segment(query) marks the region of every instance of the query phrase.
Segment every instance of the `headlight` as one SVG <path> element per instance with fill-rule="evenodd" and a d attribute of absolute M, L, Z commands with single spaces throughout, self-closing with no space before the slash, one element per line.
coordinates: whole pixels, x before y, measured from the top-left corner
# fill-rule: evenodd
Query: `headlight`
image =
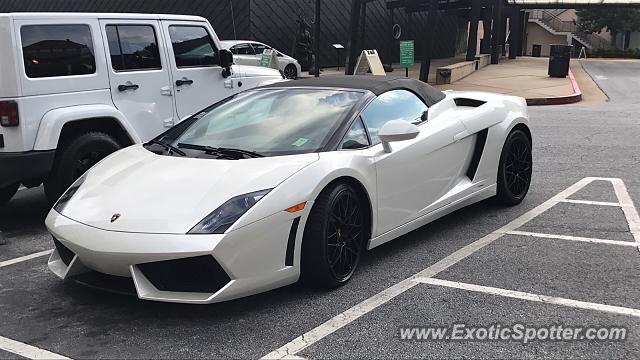
<path fill-rule="evenodd" d="M 189 234 L 222 234 L 253 206 L 268 193 L 272 190 L 267 189 L 234 197 L 223 204 L 207 216 L 199 223 L 189 231 Z"/>
<path fill-rule="evenodd" d="M 62 215 L 62 212 L 68 203 L 78 190 L 86 179 L 86 172 L 74 182 L 58 200 L 54 206 L 53 209 Z"/>

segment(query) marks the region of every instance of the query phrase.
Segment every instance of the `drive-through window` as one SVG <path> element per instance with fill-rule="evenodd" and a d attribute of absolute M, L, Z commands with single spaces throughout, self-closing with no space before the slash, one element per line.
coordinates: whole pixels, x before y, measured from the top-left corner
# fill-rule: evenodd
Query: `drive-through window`
<path fill-rule="evenodd" d="M 204 27 L 196 26 L 170 26 L 169 31 L 177 68 L 188 67 L 214 66 L 219 64 L 217 49 L 212 39 Z"/>
<path fill-rule="evenodd" d="M 96 69 L 93 44 L 90 26 L 83 24 L 70 24 L 66 25 L 27 25 L 20 28 L 25 72 L 29 78 L 36 78 L 81 75 L 94 74 Z"/>
<path fill-rule="evenodd" d="M 113 69 L 117 71 L 148 70 L 156 70 L 162 68 L 155 30 L 152 25 L 107 25 L 106 30 Z"/>

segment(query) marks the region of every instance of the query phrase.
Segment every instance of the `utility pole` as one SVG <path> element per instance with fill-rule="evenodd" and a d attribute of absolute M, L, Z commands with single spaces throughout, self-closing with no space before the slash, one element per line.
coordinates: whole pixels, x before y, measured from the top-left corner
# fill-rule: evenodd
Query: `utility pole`
<path fill-rule="evenodd" d="M 321 19 L 320 15 L 321 11 L 320 2 L 322 0 L 316 0 L 315 5 L 315 16 L 314 47 L 314 55 L 315 60 L 314 67 L 315 77 L 320 77 L 320 39 Z"/>

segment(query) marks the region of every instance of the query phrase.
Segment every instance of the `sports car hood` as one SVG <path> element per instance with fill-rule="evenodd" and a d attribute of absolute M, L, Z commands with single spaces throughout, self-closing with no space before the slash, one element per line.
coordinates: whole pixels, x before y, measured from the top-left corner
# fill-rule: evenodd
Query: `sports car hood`
<path fill-rule="evenodd" d="M 239 160 L 197 159 L 156 155 L 137 145 L 120 151 L 103 160 L 89 171 L 83 184 L 62 211 L 63 215 L 83 224 L 112 231 L 176 234 L 184 234 L 220 205 L 235 196 L 274 187 L 304 167 L 318 160 L 318 153 Z M 115 213 L 121 215 L 116 221 L 110 222 Z"/>

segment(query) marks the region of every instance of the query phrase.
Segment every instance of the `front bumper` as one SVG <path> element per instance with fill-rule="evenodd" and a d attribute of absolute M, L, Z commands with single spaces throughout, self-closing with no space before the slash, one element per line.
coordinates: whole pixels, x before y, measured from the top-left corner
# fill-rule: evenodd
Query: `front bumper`
<path fill-rule="evenodd" d="M 79 223 L 52 210 L 47 217 L 46 225 L 56 242 L 56 248 L 49 260 L 49 269 L 62 279 L 70 279 L 93 271 L 122 278 L 132 278 L 138 298 L 149 300 L 189 303 L 213 303 L 250 295 L 294 283 L 299 277 L 299 257 L 303 226 L 297 226 L 300 221 L 294 219 L 305 215 L 307 210 L 297 214 L 281 212 L 225 234 L 197 235 L 154 234 L 107 231 Z M 293 245 L 294 263 L 287 260 L 287 249 Z M 289 241 L 293 232 L 293 242 Z"/>
<path fill-rule="evenodd" d="M 55 156 L 55 150 L 43 151 L 15 152 L 10 153 L 0 152 L 0 188 L 2 188 L 18 182 L 27 182 L 35 180 L 43 180 L 49 173 L 53 164 Z"/>

